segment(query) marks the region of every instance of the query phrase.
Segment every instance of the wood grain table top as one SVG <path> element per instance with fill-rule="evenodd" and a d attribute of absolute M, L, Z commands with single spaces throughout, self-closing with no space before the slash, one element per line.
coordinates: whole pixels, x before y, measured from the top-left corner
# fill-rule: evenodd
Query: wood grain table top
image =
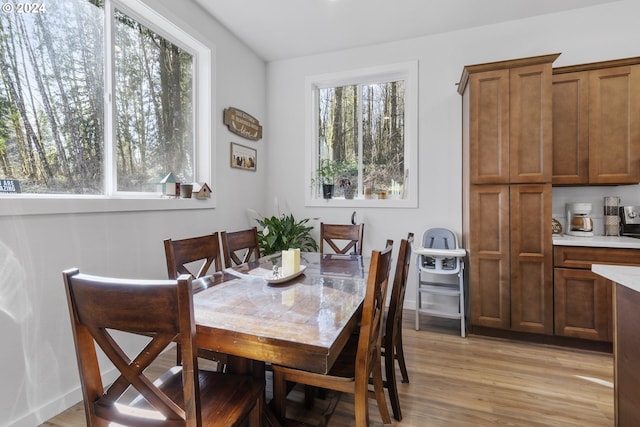
<path fill-rule="evenodd" d="M 280 265 L 280 255 L 262 258 L 260 262 L 241 266 L 236 270 L 247 276 L 235 277 L 229 273 L 205 280 L 204 288 L 194 295 L 194 306 L 198 346 L 232 355 L 323 373 L 328 371 L 351 334 L 356 328 L 366 286 L 367 260 L 355 255 L 322 255 L 318 253 L 301 253 L 301 265 L 307 266 L 304 273 L 289 281 L 281 283 L 269 283 L 262 277 L 271 271 L 274 265 Z"/>

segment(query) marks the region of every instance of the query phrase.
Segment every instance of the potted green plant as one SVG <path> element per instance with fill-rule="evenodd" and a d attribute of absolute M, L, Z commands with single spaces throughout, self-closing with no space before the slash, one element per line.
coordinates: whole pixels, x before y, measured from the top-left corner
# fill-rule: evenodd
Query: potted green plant
<path fill-rule="evenodd" d="M 318 178 L 321 182 L 322 186 L 323 198 L 328 199 L 333 197 L 336 174 L 337 174 L 338 170 L 336 163 L 334 161 L 327 159 L 323 159 L 320 164 L 316 172 Z"/>
<path fill-rule="evenodd" d="M 297 221 L 292 214 L 286 215 L 282 214 L 280 217 L 274 216 L 255 220 L 264 228 L 258 232 L 258 236 L 261 255 L 268 255 L 292 248 L 298 248 L 302 251 L 312 252 L 318 250 L 318 245 L 311 233 L 313 226 L 307 225 L 309 218 L 304 219 Z"/>

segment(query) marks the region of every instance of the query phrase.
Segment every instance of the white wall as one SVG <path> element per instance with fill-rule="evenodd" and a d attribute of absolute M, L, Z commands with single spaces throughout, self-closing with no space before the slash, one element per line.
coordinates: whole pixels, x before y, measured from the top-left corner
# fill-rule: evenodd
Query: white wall
<path fill-rule="evenodd" d="M 266 214 L 277 213 L 276 198 L 281 212 L 293 212 L 296 217 L 319 217 L 325 221 L 347 222 L 353 209 L 304 208 L 304 76 L 418 59 L 420 68 L 419 143 L 419 209 L 358 209 L 358 218 L 366 223 L 365 251 L 382 245 L 388 237 L 399 241 L 409 230 L 419 234 L 427 227 L 442 226 L 461 231 L 461 101 L 455 87 L 464 65 L 559 52 L 558 66 L 640 55 L 638 47 L 640 2 L 629 0 L 521 21 L 352 50 L 271 63 L 266 65 L 192 2 L 165 0 L 144 0 L 158 10 L 181 23 L 188 23 L 215 47 L 215 73 L 213 79 L 216 107 L 211 116 L 214 127 L 215 184 L 217 208 L 210 210 L 66 215 L 0 216 L 0 329 L 3 341 L 0 351 L 0 425 L 35 426 L 81 399 L 77 382 L 77 371 L 60 271 L 73 266 L 90 273 L 140 277 L 166 277 L 161 239 L 171 236 L 176 238 L 248 226 L 245 207 Z M 264 124 L 264 139 L 256 143 L 235 137 L 222 125 L 222 110 L 230 105 L 248 112 Z M 258 171 L 252 173 L 229 168 L 229 145 L 230 140 L 258 148 Z M 407 292 L 407 308 L 413 304 L 413 281 Z M 601 197 L 590 192 L 589 197 Z"/>
<path fill-rule="evenodd" d="M 165 0 L 144 0 L 151 6 L 169 18 L 192 27 L 213 50 L 215 66 L 211 85 L 214 91 L 215 110 L 211 112 L 213 155 L 215 159 L 213 190 L 217 200 L 216 209 L 52 215 L 0 216 L 0 331 L 2 338 L 0 356 L 0 426 L 36 426 L 82 399 L 78 384 L 78 374 L 61 272 L 66 268 L 77 267 L 87 273 L 140 278 L 166 278 L 166 267 L 162 240 L 168 237 L 181 238 L 227 229 L 232 230 L 249 226 L 245 208 L 264 211 L 263 183 L 268 169 L 262 162 L 255 173 L 229 168 L 229 143 L 233 141 L 257 148 L 259 162 L 265 142 L 244 140 L 230 133 L 222 123 L 223 109 L 230 106 L 239 108 L 253 115 L 264 125 L 266 100 L 265 82 L 266 64 L 192 2 Z"/>
<path fill-rule="evenodd" d="M 435 226 L 447 227 L 461 233 L 461 98 L 455 90 L 463 68 L 467 65 L 554 53 L 562 53 L 553 65 L 560 66 L 627 57 L 640 56 L 640 27 L 636 24 L 640 12 L 640 2 L 629 0 L 563 13 L 386 44 L 269 63 L 267 69 L 267 95 L 269 120 L 268 143 L 269 171 L 266 192 L 269 198 L 276 197 L 299 217 L 318 217 L 325 221 L 347 221 L 353 209 L 336 209 L 304 207 L 304 145 L 305 131 L 304 86 L 305 76 L 413 60 L 419 60 L 419 207 L 415 209 L 391 209 L 377 208 L 357 209 L 359 218 L 365 221 L 365 251 L 381 247 L 388 237 L 397 242 L 411 230 L 419 239 L 425 229 Z M 407 289 L 406 308 L 415 307 L 415 272 Z M 604 189 L 587 190 L 589 197 L 602 202 L 600 196 L 609 195 Z M 636 186 L 622 191 L 629 195 L 627 205 L 635 195 L 635 203 L 640 203 Z M 558 203 L 563 205 L 565 196 L 558 196 Z"/>

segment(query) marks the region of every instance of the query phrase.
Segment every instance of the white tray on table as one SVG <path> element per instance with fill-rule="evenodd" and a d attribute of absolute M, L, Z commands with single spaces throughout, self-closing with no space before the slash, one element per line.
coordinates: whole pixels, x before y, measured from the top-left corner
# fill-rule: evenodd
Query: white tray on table
<path fill-rule="evenodd" d="M 267 282 L 276 284 L 277 283 L 282 283 L 291 280 L 300 275 L 306 270 L 306 265 L 300 265 L 300 269 L 296 272 L 286 276 L 279 275 L 274 277 L 273 272 L 270 272 L 264 275 L 263 277 Z"/>

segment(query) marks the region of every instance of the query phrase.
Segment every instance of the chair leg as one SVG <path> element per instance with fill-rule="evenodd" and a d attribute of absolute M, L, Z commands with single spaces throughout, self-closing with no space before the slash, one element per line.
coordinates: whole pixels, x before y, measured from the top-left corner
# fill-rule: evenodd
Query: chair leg
<path fill-rule="evenodd" d="M 249 427 L 263 427 L 264 403 L 264 399 L 262 395 L 257 400 L 255 406 L 251 411 L 249 415 Z"/>
<path fill-rule="evenodd" d="M 392 424 L 385 397 L 381 363 L 380 357 L 375 364 L 372 372 L 374 392 L 381 417 L 384 424 Z M 364 404 L 367 408 L 368 393 L 365 393 L 364 397 L 365 401 Z M 390 382 L 391 378 L 387 378 L 387 382 Z M 367 426 L 368 424 L 368 411 L 367 413 Z M 358 426 L 358 419 L 356 418 L 356 423 Z M 358 412 L 356 410 L 356 417 L 357 417 Z"/>
<path fill-rule="evenodd" d="M 181 348 L 180 344 L 176 344 L 176 366 L 180 366 L 182 365 L 181 358 Z"/>
<path fill-rule="evenodd" d="M 401 330 L 399 330 L 396 338 L 395 355 L 396 360 L 398 360 L 399 367 L 402 375 L 402 383 L 410 383 L 408 373 L 404 356 Z"/>
<path fill-rule="evenodd" d="M 356 427 L 369 427 L 369 422 L 368 403 L 369 393 L 368 388 L 359 391 L 357 386 L 356 390 L 354 394 L 354 409 L 355 415 Z M 376 400 L 377 398 L 377 391 L 376 393 Z"/>
<path fill-rule="evenodd" d="M 415 318 L 415 330 L 418 331 L 419 329 L 419 313 L 421 306 L 421 299 L 420 284 L 421 276 L 419 270 L 418 272 L 418 280 L 416 286 L 416 297 Z"/>
<path fill-rule="evenodd" d="M 459 282 L 460 298 L 459 296 L 461 321 L 460 327 L 461 329 L 461 337 L 465 338 L 467 334 L 466 329 L 466 314 L 465 316 L 466 308 L 466 302 L 464 292 L 464 288 L 463 269 L 462 267 L 459 276 Z"/>
<path fill-rule="evenodd" d="M 273 372 L 273 401 L 272 399 L 275 414 L 279 419 L 284 420 L 286 416 L 286 396 L 287 392 L 286 387 L 286 382 L 284 374 L 281 373 L 274 369 Z"/>
<path fill-rule="evenodd" d="M 305 385 L 304 388 L 305 395 L 304 399 L 304 403 L 305 409 L 309 410 L 313 409 L 315 403 L 315 399 L 316 389 L 315 387 L 309 385 Z"/>
<path fill-rule="evenodd" d="M 394 355 L 393 348 L 388 351 L 386 351 L 384 356 L 385 360 L 385 383 L 387 387 L 393 415 L 396 420 L 401 421 L 402 417 L 399 401 L 396 381 Z"/>

